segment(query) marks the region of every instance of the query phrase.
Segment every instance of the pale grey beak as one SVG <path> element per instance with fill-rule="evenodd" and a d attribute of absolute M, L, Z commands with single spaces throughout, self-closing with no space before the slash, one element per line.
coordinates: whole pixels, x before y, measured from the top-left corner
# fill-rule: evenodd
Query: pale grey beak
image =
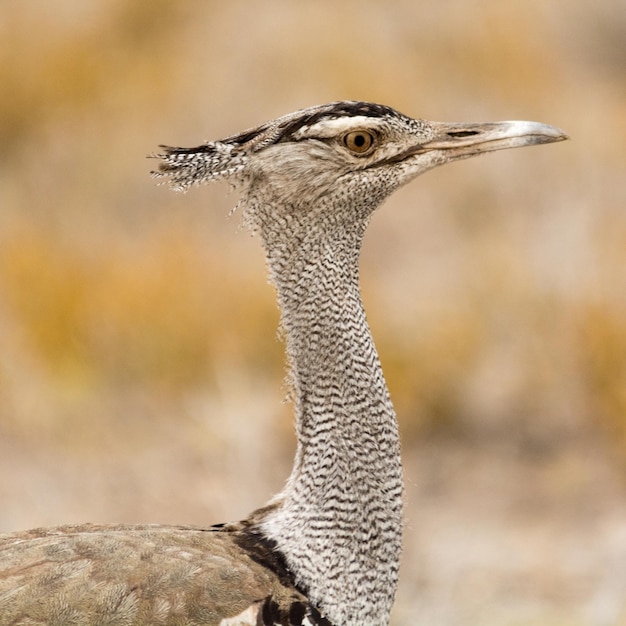
<path fill-rule="evenodd" d="M 498 150 L 567 140 L 568 136 L 562 130 L 552 126 L 536 122 L 526 121 L 506 121 L 491 123 L 448 123 L 432 122 L 431 126 L 434 132 L 432 139 L 415 147 L 414 154 L 432 151 L 443 151 L 449 160 L 466 157 L 481 153 Z"/>

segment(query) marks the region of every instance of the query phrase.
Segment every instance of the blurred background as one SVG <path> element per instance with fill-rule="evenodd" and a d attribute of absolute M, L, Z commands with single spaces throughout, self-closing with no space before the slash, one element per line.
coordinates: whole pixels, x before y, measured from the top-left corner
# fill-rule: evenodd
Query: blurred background
<path fill-rule="evenodd" d="M 401 424 L 406 468 L 406 544 L 394 625 L 626 625 L 626 12 L 622 1 L 542 0 L 426 3 L 413 0 L 318 2 L 67 0 L 23 0 L 0 5 L 0 532 L 70 522 L 149 522 L 206 524 L 243 517 L 281 488 L 290 468 L 295 445 L 273 289 L 267 283 L 260 243 L 242 229 L 226 184 L 200 188 L 181 196 L 155 184 L 146 155 L 161 143 L 188 146 L 234 133 L 304 106 L 342 99 L 364 99 L 388 104 L 411 116 L 444 121 L 536 120 L 562 127 L 573 137 L 570 142 L 505 152 L 435 170 L 394 195 L 374 218 L 363 252 L 362 277 L 366 307 Z"/>

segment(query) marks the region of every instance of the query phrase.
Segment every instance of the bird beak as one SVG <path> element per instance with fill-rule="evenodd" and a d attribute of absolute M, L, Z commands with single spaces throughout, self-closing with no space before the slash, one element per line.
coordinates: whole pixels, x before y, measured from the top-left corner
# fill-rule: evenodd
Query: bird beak
<path fill-rule="evenodd" d="M 434 134 L 432 139 L 415 147 L 410 153 L 417 154 L 433 151 L 442 151 L 445 155 L 447 161 L 471 156 L 482 153 L 498 150 L 567 140 L 568 136 L 561 130 L 555 127 L 536 122 L 524 121 L 506 121 L 493 123 L 446 123 L 434 122 L 430 124 Z"/>

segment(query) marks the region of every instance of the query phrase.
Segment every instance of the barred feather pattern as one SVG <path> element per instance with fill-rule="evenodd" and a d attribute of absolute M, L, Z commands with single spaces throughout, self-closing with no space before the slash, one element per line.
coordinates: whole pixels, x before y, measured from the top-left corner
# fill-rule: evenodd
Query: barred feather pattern
<path fill-rule="evenodd" d="M 261 523 L 262 530 L 277 543 L 298 583 L 308 596 L 336 625 L 387 625 L 396 587 L 401 547 L 402 517 L 402 474 L 397 423 L 365 315 L 358 288 L 358 257 L 367 220 L 353 213 L 350 220 L 322 202 L 315 210 L 294 209 L 286 213 L 291 217 L 274 221 L 265 216 L 258 227 L 266 244 L 271 275 L 278 292 L 295 401 L 298 444 L 294 469 L 283 492 L 276 498 L 277 507 Z"/>

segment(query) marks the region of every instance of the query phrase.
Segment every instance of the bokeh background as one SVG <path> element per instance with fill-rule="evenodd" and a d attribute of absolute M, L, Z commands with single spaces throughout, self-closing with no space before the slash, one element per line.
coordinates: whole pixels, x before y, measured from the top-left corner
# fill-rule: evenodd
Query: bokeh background
<path fill-rule="evenodd" d="M 389 104 L 412 116 L 445 121 L 537 120 L 563 127 L 573 141 L 497 154 L 435 170 L 397 193 L 374 218 L 362 256 L 364 299 L 402 427 L 408 499 L 406 545 L 394 625 L 626 625 L 626 15 L 622 0 L 486 0 L 479 2 L 267 1 L 262 3 L 152 0 L 6 0 L 0 4 L 0 531 L 71 522 L 150 522 L 203 524 L 240 518 L 280 489 L 291 465 L 294 441 L 273 289 L 267 284 L 260 244 L 228 213 L 237 201 L 224 184 L 178 195 L 154 184 L 146 156 L 160 144 L 189 145 L 219 138 L 304 106 L 341 99 L 365 99 Z"/>

